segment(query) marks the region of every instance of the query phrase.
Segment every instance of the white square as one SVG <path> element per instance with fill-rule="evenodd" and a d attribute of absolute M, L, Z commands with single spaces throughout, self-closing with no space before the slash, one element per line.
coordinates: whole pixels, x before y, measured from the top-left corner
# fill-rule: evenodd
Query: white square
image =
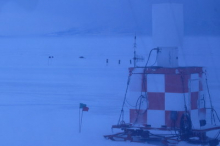
<path fill-rule="evenodd" d="M 165 125 L 165 111 L 161 110 L 148 110 L 147 113 L 147 124 L 150 125 L 152 126 L 150 127 L 154 127 L 159 128 L 163 125 Z"/>
<path fill-rule="evenodd" d="M 199 74 L 195 73 L 193 74 L 191 74 L 191 79 L 199 79 Z"/>
<path fill-rule="evenodd" d="M 191 110 L 191 118 L 192 124 L 192 128 L 200 128 L 200 124 L 199 121 L 200 123 L 199 119 L 200 121 L 199 114 L 198 110 Z"/>
<path fill-rule="evenodd" d="M 197 102 L 197 106 L 200 110 L 200 108 L 205 108 L 206 107 L 205 103 L 206 105 L 205 100 L 205 96 L 206 98 L 205 92 L 201 91 L 199 93 L 199 97 Z"/>
<path fill-rule="evenodd" d="M 147 91 L 150 92 L 165 92 L 165 75 L 163 74 L 148 74 L 146 75 L 147 77 Z"/>
<path fill-rule="evenodd" d="M 188 95 L 187 95 L 188 93 L 165 93 L 165 110 L 174 111 L 184 111 L 185 107 L 184 104 L 185 106 L 184 99 L 184 94 L 185 94 L 186 102 L 188 108 Z"/>
<path fill-rule="evenodd" d="M 190 79 L 189 82 L 189 92 L 198 92 L 199 90 L 199 79 Z"/>
<path fill-rule="evenodd" d="M 142 74 L 133 74 L 130 78 L 129 87 L 129 91 L 133 91 L 138 92 L 140 93 L 142 88 L 142 84 L 143 76 Z"/>
<path fill-rule="evenodd" d="M 127 93 L 126 100 L 126 104 L 127 104 L 134 107 L 136 106 L 137 101 L 141 94 L 140 92 L 135 92 L 131 91 L 133 92 L 130 91 L 128 92 Z"/>

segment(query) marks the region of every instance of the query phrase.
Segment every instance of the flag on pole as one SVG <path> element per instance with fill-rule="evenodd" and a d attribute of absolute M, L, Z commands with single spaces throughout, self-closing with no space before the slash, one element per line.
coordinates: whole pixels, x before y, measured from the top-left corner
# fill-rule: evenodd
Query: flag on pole
<path fill-rule="evenodd" d="M 83 111 L 88 111 L 89 109 L 86 104 L 80 103 L 79 108 L 79 133 L 81 133 L 82 122 L 83 116 Z M 81 111 L 81 109 L 82 109 L 82 110 Z"/>
<path fill-rule="evenodd" d="M 83 110 L 84 111 L 88 111 L 90 109 L 87 107 L 83 107 L 82 111 Z"/>
<path fill-rule="evenodd" d="M 80 103 L 80 108 L 82 108 L 82 111 L 88 111 L 89 109 L 86 104 Z"/>
<path fill-rule="evenodd" d="M 78 107 L 82 108 L 86 107 L 86 104 L 80 103 L 80 106 Z"/>

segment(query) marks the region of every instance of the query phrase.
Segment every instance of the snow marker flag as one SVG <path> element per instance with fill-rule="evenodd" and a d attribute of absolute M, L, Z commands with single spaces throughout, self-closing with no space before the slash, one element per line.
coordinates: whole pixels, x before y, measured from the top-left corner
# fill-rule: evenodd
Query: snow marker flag
<path fill-rule="evenodd" d="M 83 111 L 88 111 L 90 109 L 87 107 L 85 107 L 84 106 Z"/>
<path fill-rule="evenodd" d="M 86 107 L 86 104 L 80 103 L 80 108 L 82 108 Z"/>
<path fill-rule="evenodd" d="M 88 111 L 90 109 L 85 105 L 87 104 L 80 103 L 80 108 L 82 108 L 82 111 Z"/>

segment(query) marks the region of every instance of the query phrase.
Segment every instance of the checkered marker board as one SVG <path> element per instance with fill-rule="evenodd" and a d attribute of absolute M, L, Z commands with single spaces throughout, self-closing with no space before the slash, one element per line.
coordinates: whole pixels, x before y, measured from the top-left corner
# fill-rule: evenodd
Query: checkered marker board
<path fill-rule="evenodd" d="M 199 120 L 202 119 L 201 114 L 202 113 L 206 114 L 204 110 L 199 110 L 204 108 L 200 102 L 202 98 L 203 94 L 202 81 L 202 74 L 203 72 L 202 67 L 189 67 L 167 68 L 162 68 L 150 67 L 145 69 L 143 68 L 130 68 L 130 74 L 131 76 L 128 95 L 126 100 L 130 103 L 133 103 L 134 107 L 130 109 L 130 123 L 139 123 L 151 125 L 153 127 L 160 127 L 163 125 L 170 127 L 174 126 L 179 128 L 180 119 L 182 114 L 185 110 L 185 104 L 192 117 L 192 124 L 198 125 Z M 140 95 L 145 95 L 141 97 L 146 97 L 146 103 L 147 107 L 137 108 L 138 104 L 134 104 L 138 103 L 136 99 L 140 98 Z M 146 113 L 140 115 L 137 109 L 146 110 Z"/>

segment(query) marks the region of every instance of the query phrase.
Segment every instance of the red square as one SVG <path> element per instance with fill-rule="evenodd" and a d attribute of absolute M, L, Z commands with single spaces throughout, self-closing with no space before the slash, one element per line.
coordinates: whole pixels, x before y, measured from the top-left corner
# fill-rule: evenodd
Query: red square
<path fill-rule="evenodd" d="M 191 95 L 191 108 L 192 110 L 197 109 L 198 109 L 198 104 L 197 106 L 199 93 L 197 92 L 192 92 Z"/>
<path fill-rule="evenodd" d="M 180 123 L 181 117 L 184 112 L 185 111 L 165 111 L 165 124 L 167 127 L 174 128 L 179 128 L 180 127 Z M 173 116 L 170 114 L 177 114 L 176 120 L 173 120 L 171 117 Z"/>
<path fill-rule="evenodd" d="M 134 74 L 134 75 L 130 77 L 129 88 L 130 91 L 137 92 L 146 92 L 147 90 L 147 79 L 145 75 L 143 74 Z"/>
<path fill-rule="evenodd" d="M 138 123 L 139 124 L 147 124 L 147 111 L 134 109 L 130 109 L 130 123 L 134 124 Z"/>
<path fill-rule="evenodd" d="M 199 82 L 199 90 L 202 91 L 203 91 L 203 83 L 201 79 Z M 201 72 L 199 75 L 200 79 L 204 78 L 203 77 L 203 74 Z"/>
<path fill-rule="evenodd" d="M 149 92 L 148 93 L 148 99 L 149 105 L 148 109 L 155 110 L 165 110 L 165 93 Z"/>
<path fill-rule="evenodd" d="M 184 93 L 188 92 L 188 81 L 190 76 L 188 75 L 172 74 L 166 74 L 165 77 L 165 92 L 174 93 Z"/>

